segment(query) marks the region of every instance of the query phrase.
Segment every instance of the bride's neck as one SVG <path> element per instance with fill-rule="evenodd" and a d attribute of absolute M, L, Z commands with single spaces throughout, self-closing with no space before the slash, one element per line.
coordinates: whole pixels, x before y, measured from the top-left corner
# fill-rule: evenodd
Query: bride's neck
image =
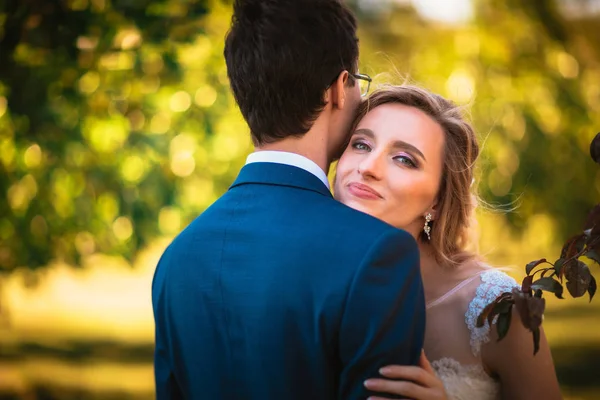
<path fill-rule="evenodd" d="M 434 254 L 433 249 L 428 243 L 420 242 L 419 243 L 421 273 L 424 280 L 427 277 L 434 275 L 438 275 L 442 268 L 437 261 Z"/>
<path fill-rule="evenodd" d="M 432 248 L 430 244 L 419 242 L 421 273 L 424 287 L 426 300 L 429 301 L 439 297 L 445 290 L 448 282 L 453 280 L 451 276 L 453 273 L 452 269 L 445 268 L 437 261 Z"/>

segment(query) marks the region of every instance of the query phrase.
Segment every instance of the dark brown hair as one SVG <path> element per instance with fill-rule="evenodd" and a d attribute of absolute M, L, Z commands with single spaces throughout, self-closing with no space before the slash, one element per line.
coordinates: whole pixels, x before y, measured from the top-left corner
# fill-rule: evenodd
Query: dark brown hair
<path fill-rule="evenodd" d="M 250 128 L 254 145 L 276 142 L 289 136 L 302 136 L 310 129 L 325 105 L 323 94 L 342 71 L 356 72 L 358 56 L 358 40 L 356 34 L 357 24 L 354 16 L 341 0 L 236 0 L 230 29 L 226 38 L 224 53 L 230 85 L 241 112 Z M 349 79 L 350 86 L 356 82 Z"/>

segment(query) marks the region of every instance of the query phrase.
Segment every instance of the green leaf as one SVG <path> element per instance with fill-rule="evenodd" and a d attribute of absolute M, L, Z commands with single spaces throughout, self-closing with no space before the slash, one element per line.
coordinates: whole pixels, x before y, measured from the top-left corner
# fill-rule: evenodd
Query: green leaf
<path fill-rule="evenodd" d="M 600 264 L 600 255 L 597 251 L 593 250 L 590 250 L 583 254 L 586 256 L 586 257 L 594 261 L 599 264 Z"/>
<path fill-rule="evenodd" d="M 543 277 L 536 281 L 531 285 L 531 289 L 535 291 L 538 290 L 543 290 L 554 293 L 558 298 L 563 299 L 562 295 L 564 290 L 562 286 L 559 282 L 555 280 L 551 277 Z"/>
<path fill-rule="evenodd" d="M 536 355 L 539 350 L 540 335 L 540 331 L 539 327 L 532 331 L 533 335 L 534 351 L 534 355 Z"/>
<path fill-rule="evenodd" d="M 510 327 L 512 314 L 510 311 L 498 315 L 497 329 L 498 337 L 498 341 L 502 340 L 506 335 L 507 334 Z"/>
<path fill-rule="evenodd" d="M 590 296 L 590 302 L 591 302 L 597 289 L 597 284 L 595 279 L 592 275 L 591 277 L 590 284 L 588 288 L 588 292 Z"/>
<path fill-rule="evenodd" d="M 539 265 L 548 261 L 544 258 L 534 261 L 531 262 L 526 265 L 526 272 L 528 276 L 534 268 Z"/>

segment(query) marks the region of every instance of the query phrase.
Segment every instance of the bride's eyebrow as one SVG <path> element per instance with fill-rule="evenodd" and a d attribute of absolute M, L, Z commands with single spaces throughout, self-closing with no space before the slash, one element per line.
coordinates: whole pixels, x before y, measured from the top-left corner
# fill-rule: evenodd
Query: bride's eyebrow
<path fill-rule="evenodd" d="M 418 148 L 411 144 L 401 140 L 397 140 L 393 142 L 391 147 L 401 149 L 412 151 L 425 161 L 427 161 L 424 155 Z M 374 133 L 371 129 L 365 128 L 355 130 L 354 135 L 361 134 L 368 137 L 376 142 L 376 137 Z"/>
<path fill-rule="evenodd" d="M 400 140 L 396 140 L 398 141 L 393 142 L 392 147 L 395 148 L 402 149 L 414 152 L 415 153 L 421 158 L 425 161 L 427 161 L 423 153 L 416 147 L 411 144 L 408 143 Z"/>
<path fill-rule="evenodd" d="M 374 140 L 376 140 L 376 138 L 374 133 L 371 129 L 365 128 L 360 128 L 362 129 L 357 129 L 354 133 L 354 135 L 362 134 Z"/>

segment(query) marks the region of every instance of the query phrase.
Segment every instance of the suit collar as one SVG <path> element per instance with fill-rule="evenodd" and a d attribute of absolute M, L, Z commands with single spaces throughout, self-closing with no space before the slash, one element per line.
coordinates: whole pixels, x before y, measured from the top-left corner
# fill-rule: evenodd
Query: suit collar
<path fill-rule="evenodd" d="M 246 165 L 255 162 L 265 162 L 276 163 L 294 166 L 305 170 L 311 173 L 321 180 L 329 190 L 329 184 L 327 176 L 323 170 L 312 160 L 306 157 L 296 153 L 280 151 L 268 151 L 263 150 L 259 151 L 256 151 L 248 155 Z"/>
<path fill-rule="evenodd" d="M 313 191 L 332 198 L 331 193 L 321 180 L 311 173 L 298 167 L 282 164 L 266 162 L 254 162 L 243 167 L 234 183 L 232 184 L 231 188 L 246 184 L 266 184 L 293 187 Z"/>

